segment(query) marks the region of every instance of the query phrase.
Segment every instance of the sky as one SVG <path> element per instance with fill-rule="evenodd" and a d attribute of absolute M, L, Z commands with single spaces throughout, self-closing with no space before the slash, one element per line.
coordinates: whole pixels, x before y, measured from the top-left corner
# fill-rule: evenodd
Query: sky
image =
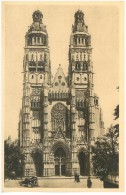
<path fill-rule="evenodd" d="M 47 27 L 49 38 L 50 54 L 51 66 L 53 77 L 60 63 L 61 65 L 66 76 L 67 75 L 68 67 L 68 54 L 70 37 L 72 26 L 74 22 L 74 16 L 75 12 L 79 9 L 83 11 L 86 25 L 88 25 L 88 30 L 91 35 L 92 49 L 93 47 L 92 56 L 94 73 L 94 89 L 95 93 L 99 96 L 100 100 L 100 105 L 102 109 L 104 122 L 106 128 L 110 126 L 113 122 L 113 115 L 114 109 L 118 103 L 118 91 L 116 88 L 119 84 L 119 10 L 117 6 L 113 5 L 89 5 L 85 4 L 81 5 L 46 5 L 34 4 L 30 5 L 7 5 L 5 8 L 5 16 L 4 35 L 3 35 L 5 43 L 4 57 L 3 72 L 3 96 L 4 94 L 3 103 L 4 114 L 3 121 L 4 133 L 4 137 L 7 138 L 10 134 L 13 139 L 17 138 L 18 129 L 19 113 L 22 105 L 23 85 L 23 61 L 25 41 L 25 35 L 29 27 L 32 23 L 32 14 L 34 11 L 39 9 L 43 14 L 43 22 Z"/>

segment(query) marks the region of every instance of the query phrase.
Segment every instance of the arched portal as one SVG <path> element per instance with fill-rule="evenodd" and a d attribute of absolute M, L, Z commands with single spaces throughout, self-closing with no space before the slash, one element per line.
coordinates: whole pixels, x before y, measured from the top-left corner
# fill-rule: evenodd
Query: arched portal
<path fill-rule="evenodd" d="M 55 166 L 55 175 L 61 176 L 62 175 L 66 175 L 66 153 L 62 147 L 59 147 L 55 150 L 54 154 Z"/>
<path fill-rule="evenodd" d="M 82 150 L 79 154 L 78 158 L 79 160 L 80 171 L 80 175 L 86 176 L 87 174 L 87 156 L 86 155 Z"/>
<path fill-rule="evenodd" d="M 35 167 L 36 172 L 36 176 L 40 177 L 41 176 L 43 175 L 43 161 L 42 156 L 40 152 L 35 152 L 33 155 L 33 159 Z"/>

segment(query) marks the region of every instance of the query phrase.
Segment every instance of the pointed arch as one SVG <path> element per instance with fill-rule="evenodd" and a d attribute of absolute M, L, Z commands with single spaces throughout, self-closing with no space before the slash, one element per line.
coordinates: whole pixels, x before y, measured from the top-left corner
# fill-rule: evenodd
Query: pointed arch
<path fill-rule="evenodd" d="M 51 146 L 50 152 L 54 153 L 59 147 L 63 148 L 64 152 L 65 151 L 67 159 L 68 158 L 70 158 L 70 152 L 71 154 L 70 149 L 66 142 L 59 140 L 61 141 L 57 140 L 52 147 Z"/>

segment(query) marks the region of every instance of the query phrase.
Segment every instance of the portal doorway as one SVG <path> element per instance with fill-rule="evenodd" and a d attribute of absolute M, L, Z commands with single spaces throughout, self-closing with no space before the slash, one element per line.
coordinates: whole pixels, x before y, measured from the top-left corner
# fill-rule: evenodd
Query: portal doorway
<path fill-rule="evenodd" d="M 33 159 L 35 167 L 36 172 L 36 176 L 41 177 L 43 174 L 43 161 L 41 153 L 37 152 L 36 151 L 33 155 Z"/>
<path fill-rule="evenodd" d="M 55 175 L 58 176 L 65 176 L 66 174 L 66 153 L 62 147 L 58 147 L 55 152 L 54 154 L 55 166 Z"/>
<path fill-rule="evenodd" d="M 87 158 L 85 153 L 84 152 L 80 152 L 78 157 L 79 159 L 80 173 L 80 175 L 85 176 L 87 175 Z"/>

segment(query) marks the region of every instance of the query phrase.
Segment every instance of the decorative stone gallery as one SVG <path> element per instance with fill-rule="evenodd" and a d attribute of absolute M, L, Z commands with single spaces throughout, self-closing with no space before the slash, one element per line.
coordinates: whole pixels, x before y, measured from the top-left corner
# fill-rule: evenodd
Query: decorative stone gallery
<path fill-rule="evenodd" d="M 42 13 L 38 10 L 33 13 L 33 22 L 25 36 L 25 51 L 23 65 L 24 78 L 23 83 L 23 90 L 22 107 L 19 118 L 19 136 L 20 144 L 26 157 L 25 164 L 24 176 L 30 176 L 34 175 L 41 176 L 70 176 L 77 172 L 81 175 L 85 176 L 90 174 L 93 175 L 93 166 L 91 161 L 92 151 L 92 147 L 98 136 L 104 135 L 104 122 L 103 122 L 101 109 L 99 105 L 99 97 L 94 93 L 93 74 L 92 52 L 91 43 L 91 36 L 88 32 L 88 28 L 85 23 L 84 18 L 84 13 L 79 10 L 75 13 L 75 19 L 70 38 L 68 76 L 64 75 L 61 65 L 60 64 L 53 80 L 51 74 L 51 66 L 53 67 L 50 62 L 50 51 L 48 43 L 48 34 L 45 26 L 42 21 L 43 17 Z"/>

